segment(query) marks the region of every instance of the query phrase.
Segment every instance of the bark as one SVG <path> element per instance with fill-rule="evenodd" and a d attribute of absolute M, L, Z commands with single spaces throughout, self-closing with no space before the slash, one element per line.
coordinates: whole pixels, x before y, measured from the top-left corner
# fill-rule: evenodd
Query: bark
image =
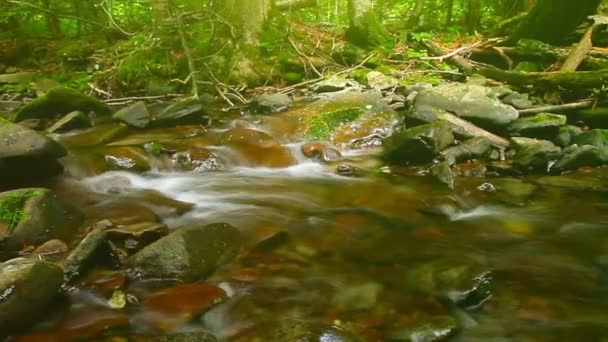
<path fill-rule="evenodd" d="M 373 8 L 372 0 L 348 0 L 350 25 L 346 33 L 346 37 L 350 42 L 363 47 L 371 47 L 381 45 L 384 39 L 386 32 L 383 26 L 377 18 Z"/>
<path fill-rule="evenodd" d="M 513 34 L 512 39 L 517 40 L 523 38 L 536 39 L 551 44 L 557 44 L 564 43 L 567 39 L 586 18 L 596 12 L 601 0 L 537 0 L 531 10 Z"/>
<path fill-rule="evenodd" d="M 217 3 L 219 8 L 218 12 L 231 23 L 240 35 L 244 44 L 253 46 L 257 46 L 259 42 L 259 35 L 263 28 L 264 23 L 269 16 L 271 8 L 271 0 L 226 0 Z"/>
<path fill-rule="evenodd" d="M 592 39 L 593 33 L 597 26 L 593 25 L 588 28 L 580 42 L 575 46 L 570 54 L 562 66 L 560 71 L 572 72 L 577 70 L 587 55 L 593 47 Z"/>
<path fill-rule="evenodd" d="M 465 16 L 465 23 L 466 29 L 468 34 L 474 34 L 477 30 L 481 24 L 482 8 L 482 4 L 481 0 L 467 0 L 467 6 Z"/>
<path fill-rule="evenodd" d="M 408 23 L 409 28 L 414 28 L 419 26 L 421 21 L 422 14 L 424 9 L 425 0 L 416 0 L 416 4 L 409 16 Z"/>
<path fill-rule="evenodd" d="M 530 85 L 541 87 L 551 87 L 556 88 L 560 87 L 572 89 L 590 89 L 600 87 L 608 81 L 608 69 L 593 71 L 563 72 L 521 72 L 507 71 L 496 68 L 474 64 L 462 57 L 457 55 L 449 58 L 448 60 L 468 75 L 479 74 L 485 77 L 510 84 L 519 86 Z M 438 56 L 442 56 L 446 54 L 441 47 L 431 41 L 425 40 L 424 43 L 431 54 Z"/>

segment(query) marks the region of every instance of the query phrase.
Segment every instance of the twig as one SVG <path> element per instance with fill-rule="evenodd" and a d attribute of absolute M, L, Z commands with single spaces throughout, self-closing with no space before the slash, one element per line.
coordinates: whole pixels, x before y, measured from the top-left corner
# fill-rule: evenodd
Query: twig
<path fill-rule="evenodd" d="M 471 45 L 463 46 L 449 53 L 445 54 L 441 56 L 421 57 L 420 56 L 420 60 L 437 60 L 441 61 L 472 50 L 486 43 L 485 41 L 480 41 Z"/>
<path fill-rule="evenodd" d="M 121 102 L 121 104 L 129 103 L 130 102 L 135 101 L 148 100 L 152 100 L 168 98 L 172 98 L 181 97 L 185 95 L 183 94 L 165 94 L 167 95 L 151 96 L 134 97 L 116 98 L 110 99 L 103 101 L 106 103 L 110 105 L 115 105 L 114 101 L 115 102 Z"/>
<path fill-rule="evenodd" d="M 135 34 L 136 33 L 131 33 L 126 31 L 119 26 L 115 20 L 111 12 L 105 7 L 105 2 L 107 1 L 103 0 L 99 5 L 104 12 L 108 17 L 113 27 L 117 30 L 123 34 L 127 36 L 134 36 Z"/>
<path fill-rule="evenodd" d="M 288 37 L 288 40 L 291 44 L 296 52 L 302 56 L 310 65 L 313 70 L 319 77 L 323 77 L 323 74 L 318 71 L 308 56 L 300 51 L 293 40 L 290 38 L 292 37 Z"/>
<path fill-rule="evenodd" d="M 189 76 L 191 80 L 192 92 L 194 97 L 199 98 L 199 93 L 196 75 L 197 73 L 191 51 L 188 45 L 183 28 L 182 13 L 177 13 L 176 17 L 177 23 L 177 29 L 181 44 L 185 54 L 190 74 Z"/>
<path fill-rule="evenodd" d="M 15 0 L 5 0 L 6 2 L 11 3 L 28 7 L 50 14 L 60 17 L 68 19 L 72 19 L 78 21 L 92 25 L 104 28 L 108 28 L 107 26 L 99 23 L 82 18 L 68 14 L 58 13 L 36 5 L 26 2 Z"/>

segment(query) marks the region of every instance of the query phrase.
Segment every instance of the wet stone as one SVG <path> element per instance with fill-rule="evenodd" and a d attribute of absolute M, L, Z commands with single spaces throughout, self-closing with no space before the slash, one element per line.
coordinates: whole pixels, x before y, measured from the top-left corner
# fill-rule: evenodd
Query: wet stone
<path fill-rule="evenodd" d="M 66 243 L 62 241 L 57 239 L 53 239 L 48 241 L 41 245 L 32 252 L 29 257 L 37 259 L 41 259 L 47 261 L 53 262 L 57 262 L 61 260 L 65 255 L 69 248 Z"/>
<path fill-rule="evenodd" d="M 57 239 L 68 241 L 73 237 L 84 218 L 80 211 L 57 197 L 54 193 L 47 189 L 31 188 L 0 193 L 0 222 L 6 224 L 6 230 L 0 232 L 0 242 L 1 248 L 0 255 L 14 253 L 25 247 L 38 245 L 52 239 Z"/>
<path fill-rule="evenodd" d="M 305 157 L 315 160 L 326 162 L 336 161 L 342 159 L 342 155 L 340 151 L 324 143 L 307 143 L 301 146 L 301 150 Z"/>
<path fill-rule="evenodd" d="M 100 258 L 106 242 L 108 234 L 101 228 L 96 228 L 87 234 L 67 257 L 63 264 L 63 268 L 66 275 L 66 279 L 70 280 L 82 275 L 86 268 L 90 266 L 94 263 L 96 258 Z"/>
<path fill-rule="evenodd" d="M 584 145 L 580 146 L 575 144 L 565 148 L 562 153 L 562 157 L 552 166 L 552 171 L 559 172 L 574 170 L 583 167 L 588 166 L 592 167 L 596 166 L 600 166 L 608 163 L 608 148 L 602 148 L 590 145 Z"/>
<path fill-rule="evenodd" d="M 288 95 L 279 93 L 273 94 L 266 94 L 258 96 L 252 100 L 249 106 L 251 110 L 255 113 L 268 114 L 278 112 L 287 109 L 293 105 L 293 101 Z"/>
<path fill-rule="evenodd" d="M 516 152 L 513 158 L 513 165 L 523 171 L 539 171 L 548 172 L 550 164 L 560 158 L 561 154 L 561 149 L 549 141 L 526 138 L 511 138 L 511 145 Z"/>
<path fill-rule="evenodd" d="M 120 121 L 131 127 L 138 128 L 144 128 L 148 127 L 153 117 L 145 102 L 139 101 L 127 107 L 123 108 L 115 113 L 112 117 L 116 120 Z"/>
<path fill-rule="evenodd" d="M 567 117 L 562 115 L 547 113 L 541 113 L 533 116 L 520 118 L 512 123 L 511 124 L 508 129 L 512 136 L 520 136 L 545 139 L 554 139 L 557 134 L 558 134 L 560 127 L 566 125 Z"/>
<path fill-rule="evenodd" d="M 59 267 L 48 262 L 30 259 L 18 258 L 0 264 L 0 332 L 8 333 L 25 328 L 34 323 L 45 313 L 52 301 L 59 294 L 60 288 L 63 283 L 63 273 Z"/>
<path fill-rule="evenodd" d="M 238 342 L 253 341 L 300 341 L 323 342 L 327 341 L 336 342 L 359 342 L 363 341 L 359 337 L 340 327 L 324 325 L 320 323 L 302 320 L 296 320 L 282 319 L 284 320 L 270 321 L 263 322 L 244 332 L 235 337 L 233 340 Z"/>
<path fill-rule="evenodd" d="M 50 90 L 44 95 L 36 99 L 30 103 L 22 107 L 17 113 L 15 117 L 15 122 L 33 118 L 50 118 L 54 116 L 69 113 L 75 111 L 80 111 L 86 113 L 92 112 L 98 115 L 108 115 L 111 111 L 108 105 L 94 98 L 82 94 L 75 90 L 67 88 L 55 88 Z"/>
<path fill-rule="evenodd" d="M 412 128 L 395 134 L 385 141 L 384 150 L 382 158 L 385 162 L 392 164 L 422 164 L 432 161 L 437 155 L 441 151 L 453 142 L 454 138 L 447 122 L 443 121 L 437 121 L 433 123 Z"/>
<path fill-rule="evenodd" d="M 492 146 L 492 144 L 490 140 L 484 137 L 476 137 L 468 140 L 456 146 L 448 148 L 441 152 L 441 156 L 446 160 L 450 166 L 458 162 L 462 162 L 474 159 L 478 159 L 484 157 L 488 153 Z"/>
<path fill-rule="evenodd" d="M 485 303 L 491 296 L 492 278 L 491 272 L 486 268 L 478 265 L 466 263 L 460 263 L 447 260 L 439 260 L 420 264 L 412 269 L 407 276 L 409 283 L 421 291 L 444 298 L 461 307 L 467 309 L 474 309 L 479 307 Z"/>
<path fill-rule="evenodd" d="M 447 185 L 450 189 L 454 188 L 455 179 L 455 175 L 451 169 L 450 165 L 446 160 L 436 164 L 432 166 L 429 170 L 428 176 L 442 184 Z"/>
<path fill-rule="evenodd" d="M 435 316 L 425 319 L 420 318 L 408 325 L 403 327 L 398 327 L 391 330 L 390 337 L 391 341 L 404 341 L 413 342 L 422 341 L 426 342 L 445 341 L 457 333 L 459 329 L 458 323 L 452 316 Z"/>
<path fill-rule="evenodd" d="M 583 133 L 582 129 L 576 126 L 567 125 L 559 128 L 559 129 L 554 141 L 558 146 L 562 147 L 566 147 L 573 144 L 575 137 Z"/>
<path fill-rule="evenodd" d="M 144 150 L 137 147 L 112 147 L 104 150 L 104 158 L 109 168 L 113 170 L 124 170 L 138 172 L 143 172 L 151 169 L 150 162 Z"/>
<path fill-rule="evenodd" d="M 599 148 L 608 148 L 608 129 L 594 129 L 589 131 L 582 133 L 578 135 L 573 139 L 573 143 L 579 145 L 590 145 L 595 146 Z"/>
<path fill-rule="evenodd" d="M 136 278 L 151 278 L 174 279 L 185 281 L 193 281 L 198 280 L 212 273 L 217 267 L 231 259 L 236 253 L 240 247 L 240 233 L 232 226 L 225 224 L 212 224 L 204 227 L 181 229 L 174 232 L 147 246 L 129 259 L 128 264 L 132 269 L 131 275 Z"/>
<path fill-rule="evenodd" d="M 87 128 L 92 126 L 92 123 L 90 119 L 85 113 L 78 111 L 73 112 L 69 113 L 56 122 L 50 127 L 46 130 L 50 133 L 58 133 L 65 132 L 77 129 Z"/>
<path fill-rule="evenodd" d="M 377 298 L 382 289 L 382 285 L 375 282 L 366 282 L 368 283 L 356 284 L 350 284 L 342 288 L 338 288 L 332 300 L 332 304 L 342 311 L 347 311 L 370 310 L 376 306 Z"/>

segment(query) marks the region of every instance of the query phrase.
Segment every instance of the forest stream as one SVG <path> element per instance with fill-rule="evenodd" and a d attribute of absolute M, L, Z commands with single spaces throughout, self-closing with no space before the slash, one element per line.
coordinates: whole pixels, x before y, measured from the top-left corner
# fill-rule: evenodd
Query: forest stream
<path fill-rule="evenodd" d="M 90 143 L 118 124 L 101 125 L 54 136 L 70 150 L 63 160 L 65 175 L 45 185 L 84 212 L 87 225 L 113 230 L 111 242 L 104 251 L 103 263 L 67 286 L 65 294 L 30 332 L 14 341 L 436 341 L 452 337 L 456 341 L 597 341 L 608 334 L 607 168 L 598 168 L 560 176 L 488 177 L 458 177 L 454 190 L 406 168 L 365 172 L 378 163 L 379 149 L 369 139 L 366 146 L 302 142 L 302 118 L 318 110 L 316 103 L 297 103 L 292 109 L 271 116 L 219 112 L 207 127 L 181 126 L 175 129 L 130 130 L 106 141 L 102 147 Z M 237 228 L 238 239 L 220 232 L 213 244 L 231 255 L 221 260 L 215 256 L 212 275 L 201 283 L 137 274 L 127 267 L 116 268 L 127 256 L 151 241 L 181 227 L 203 227 L 221 222 Z M 39 258 L 51 259 L 62 253 L 61 248 L 36 254 Z M 358 124 L 340 132 L 367 131 Z M 148 154 L 140 146 L 163 145 Z M 472 174 L 479 165 L 469 163 L 467 172 Z M 183 145 L 195 152 L 179 155 Z M 136 163 L 145 172 L 132 173 Z"/>

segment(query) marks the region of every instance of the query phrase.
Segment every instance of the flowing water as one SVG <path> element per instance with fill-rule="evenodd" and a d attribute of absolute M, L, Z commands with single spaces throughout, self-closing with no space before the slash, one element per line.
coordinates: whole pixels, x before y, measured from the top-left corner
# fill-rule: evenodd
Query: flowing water
<path fill-rule="evenodd" d="M 339 145 L 344 158 L 332 163 L 305 158 L 300 151 L 303 144 L 292 137 L 298 116 L 280 115 L 273 117 L 245 117 L 217 122 L 208 130 L 184 128 L 166 134 L 129 132 L 121 141 L 136 140 L 148 134 L 148 140 L 171 141 L 210 151 L 215 157 L 189 168 L 167 168 L 159 156 L 147 172 L 99 169 L 92 155 L 104 155 L 95 147 L 74 145 L 66 162 L 68 175 L 50 186 L 85 211 L 90 224 L 105 220 L 145 221 L 157 216 L 172 229 L 224 221 L 238 228 L 246 239 L 240 254 L 195 288 L 169 291 L 163 301 L 176 304 L 176 310 L 159 310 L 144 304 L 147 295 L 171 284 L 163 281 L 125 281 L 114 265 L 100 267 L 77 283 L 49 316 L 24 340 L 125 340 L 131 336 L 201 330 L 214 334 L 221 340 L 250 341 L 296 340 L 298 336 L 317 336 L 297 341 L 352 341 L 355 335 L 366 341 L 427 341 L 448 339 L 459 341 L 598 341 L 608 335 L 608 169 L 595 169 L 558 177 L 501 178 L 459 177 L 454 191 L 417 174 L 418 170 L 377 168 L 376 148 L 357 150 Z M 224 134 L 243 128 L 270 134 L 273 143 L 218 144 Z M 223 300 L 197 316 L 187 304 L 213 294 L 217 288 L 223 289 Z M 119 288 L 129 301 L 124 309 L 113 309 L 107 301 Z M 335 169 L 343 163 L 364 169 L 355 176 L 340 176 Z M 192 203 L 192 210 L 181 210 L 177 201 Z M 78 141 L 73 135 L 64 141 Z"/>

